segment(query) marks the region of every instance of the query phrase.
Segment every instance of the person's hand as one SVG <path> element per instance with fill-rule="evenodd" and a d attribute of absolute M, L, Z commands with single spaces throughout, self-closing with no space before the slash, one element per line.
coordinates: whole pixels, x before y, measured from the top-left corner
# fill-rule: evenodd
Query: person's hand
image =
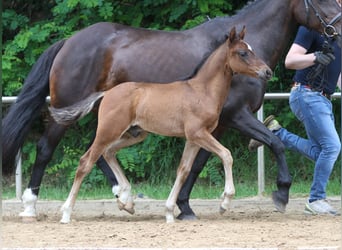
<path fill-rule="evenodd" d="M 314 62 L 317 63 L 321 64 L 325 66 L 329 64 L 331 61 L 335 60 L 335 56 L 331 53 L 324 53 L 321 51 L 316 51 L 314 54 L 316 58 L 315 58 Z"/>

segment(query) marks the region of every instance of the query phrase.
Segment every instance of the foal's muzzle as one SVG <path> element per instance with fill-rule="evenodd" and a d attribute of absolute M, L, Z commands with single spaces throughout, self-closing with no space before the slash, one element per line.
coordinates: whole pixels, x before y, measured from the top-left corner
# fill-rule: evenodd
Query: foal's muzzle
<path fill-rule="evenodd" d="M 258 77 L 263 80 L 266 81 L 270 80 L 272 78 L 273 74 L 272 70 L 268 68 L 261 70 L 258 72 Z"/>

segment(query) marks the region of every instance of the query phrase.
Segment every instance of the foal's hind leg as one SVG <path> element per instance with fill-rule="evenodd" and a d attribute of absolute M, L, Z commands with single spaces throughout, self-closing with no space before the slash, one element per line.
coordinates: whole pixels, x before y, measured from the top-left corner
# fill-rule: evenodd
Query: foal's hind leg
<path fill-rule="evenodd" d="M 96 164 L 107 178 L 108 181 L 112 188 L 112 192 L 115 197 L 117 196 L 118 184 L 118 182 L 112 170 L 102 155 L 97 161 Z M 87 149 L 91 146 L 95 138 L 96 132 L 95 132 L 93 137 L 91 141 L 87 147 Z"/>
<path fill-rule="evenodd" d="M 102 153 L 102 148 L 96 147 L 91 146 L 87 152 L 81 157 L 79 165 L 77 168 L 73 184 L 67 199 L 63 205 L 61 209 L 63 213 L 63 214 L 62 218 L 60 222 L 63 223 L 69 223 L 70 221 L 71 213 L 75 203 L 80 187 L 85 176 L 90 172 L 93 167 L 95 162 L 99 158 Z"/>
<path fill-rule="evenodd" d="M 135 212 L 134 207 L 133 198 L 131 192 L 131 186 L 124 173 L 117 160 L 115 156 L 116 152 L 122 148 L 130 146 L 140 142 L 144 140 L 148 134 L 147 132 L 141 131 L 138 136 L 135 137 L 130 135 L 127 133 L 125 134 L 118 140 L 113 144 L 111 146 L 103 155 L 116 177 L 118 182 L 118 187 L 116 191 L 118 200 L 117 198 L 118 205 L 120 210 L 124 210 L 132 214 Z"/>

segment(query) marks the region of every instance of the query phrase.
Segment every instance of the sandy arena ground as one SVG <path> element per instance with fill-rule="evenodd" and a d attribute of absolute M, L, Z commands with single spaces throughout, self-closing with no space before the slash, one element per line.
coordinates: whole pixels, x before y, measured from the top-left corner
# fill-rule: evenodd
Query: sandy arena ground
<path fill-rule="evenodd" d="M 287 212 L 283 214 L 274 211 L 273 205 L 270 199 L 256 197 L 245 199 L 234 199 L 231 208 L 223 215 L 218 214 L 219 200 L 191 200 L 192 207 L 199 217 L 196 221 L 177 221 L 172 224 L 166 224 L 164 216 L 164 201 L 145 199 L 136 199 L 136 215 L 130 215 L 117 209 L 115 200 L 77 201 L 72 217 L 72 222 L 66 225 L 58 223 L 61 217 L 60 209 L 62 201 L 39 201 L 37 208 L 39 214 L 37 222 L 23 222 L 18 215 L 22 208 L 20 201 L 3 201 L 2 214 L 2 233 L 1 246 L 5 249 L 38 248 L 42 249 L 52 248 L 56 249 L 67 248 L 79 249 L 120 248 L 145 248 L 168 249 L 174 248 L 229 249 L 233 248 L 290 250 L 297 249 L 320 249 L 341 249 L 341 216 L 310 216 L 302 214 L 306 199 L 291 199 L 287 208 Z M 334 197 L 331 201 L 335 207 L 340 208 L 341 203 L 340 197 Z"/>

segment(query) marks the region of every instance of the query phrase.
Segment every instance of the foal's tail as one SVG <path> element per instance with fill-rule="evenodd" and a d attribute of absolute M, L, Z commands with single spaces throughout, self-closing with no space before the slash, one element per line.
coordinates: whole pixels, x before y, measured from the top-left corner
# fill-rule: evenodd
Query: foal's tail
<path fill-rule="evenodd" d="M 30 129 L 33 120 L 37 117 L 45 103 L 49 92 L 49 73 L 54 59 L 64 44 L 65 40 L 61 40 L 49 47 L 38 59 L 32 68 L 25 81 L 22 89 L 17 98 L 16 102 L 10 107 L 9 111 L 2 121 L 2 170 L 4 175 L 12 174 L 14 172 L 15 158 L 25 139 Z"/>
<path fill-rule="evenodd" d="M 85 99 L 70 106 L 62 108 L 59 108 L 49 107 L 50 113 L 51 115 L 57 123 L 65 125 L 69 125 L 73 123 L 77 120 L 83 117 L 91 111 L 98 100 L 103 97 L 104 93 L 105 92 L 97 92 L 93 93 Z"/>

